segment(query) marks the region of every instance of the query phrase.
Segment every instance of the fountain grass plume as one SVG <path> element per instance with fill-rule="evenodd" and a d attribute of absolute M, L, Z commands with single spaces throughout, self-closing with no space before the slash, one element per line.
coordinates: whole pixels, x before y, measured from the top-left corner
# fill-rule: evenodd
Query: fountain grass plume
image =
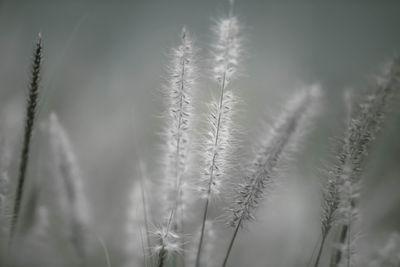
<path fill-rule="evenodd" d="M 375 77 L 375 91 L 366 98 L 359 106 L 350 122 L 348 129 L 348 140 L 344 142 L 348 144 L 348 151 L 344 153 L 343 170 L 338 184 L 340 195 L 340 201 L 348 204 L 340 206 L 339 214 L 340 212 L 339 222 L 340 226 L 339 243 L 337 247 L 333 249 L 330 266 L 338 266 L 343 259 L 343 254 L 340 248 L 345 247 L 346 242 L 351 243 L 351 236 L 350 229 L 352 229 L 352 221 L 358 213 L 359 191 L 361 180 L 360 180 L 363 168 L 363 164 L 371 144 L 376 137 L 382 125 L 390 101 L 400 88 L 400 59 L 397 55 L 393 60 L 387 63 L 383 68 L 382 75 Z M 351 194 L 348 193 L 350 188 Z"/>
<path fill-rule="evenodd" d="M 248 175 L 241 183 L 237 185 L 233 201 L 234 205 L 229 210 L 231 214 L 228 224 L 233 227 L 254 219 L 254 211 L 264 196 L 271 188 L 273 184 L 273 176 L 278 172 L 283 160 L 287 159 L 295 150 L 306 128 L 309 124 L 314 111 L 315 102 L 319 95 L 320 90 L 318 86 L 314 86 L 309 89 L 301 92 L 294 96 L 286 106 L 284 111 L 274 124 L 261 139 L 260 144 L 257 148 L 254 159 L 247 170 Z"/>
<path fill-rule="evenodd" d="M 168 68 L 168 83 L 164 89 L 166 97 L 168 110 L 166 115 L 167 127 L 165 131 L 166 140 L 165 151 L 166 158 L 165 163 L 166 169 L 165 173 L 166 177 L 163 181 L 167 183 L 167 190 L 170 194 L 168 199 L 170 203 L 167 207 L 170 214 L 172 209 L 179 209 L 181 204 L 182 187 L 183 179 L 188 167 L 188 157 L 190 141 L 190 135 L 193 113 L 192 99 L 195 88 L 197 75 L 196 58 L 196 49 L 192 38 L 186 28 L 182 28 L 181 41 L 179 46 L 172 50 L 171 62 Z"/>
<path fill-rule="evenodd" d="M 388 103 L 400 87 L 400 57 L 394 57 L 396 58 L 386 65 L 382 75 L 376 78 L 376 85 L 374 91 L 369 95 L 365 99 L 356 109 L 350 120 L 341 144 L 341 148 L 337 154 L 336 161 L 326 172 L 328 179 L 323 189 L 322 212 L 321 221 L 322 239 L 320 251 L 322 251 L 325 240 L 333 226 L 340 225 L 341 227 L 339 235 L 339 247 L 348 239 L 346 238 L 349 227 L 342 219 L 347 217 L 345 211 L 354 210 L 348 214 L 353 214 L 358 204 L 358 190 L 364 162 L 370 146 L 372 142 L 375 138 L 382 125 L 387 108 Z M 337 266 L 342 258 L 342 254 L 340 249 L 334 249 L 331 259 L 330 266 Z M 352 192 L 346 201 L 346 190 L 350 187 Z M 347 202 L 349 207 L 343 209 L 343 201 Z M 318 266 L 319 257 L 318 257 L 314 266 Z"/>
<path fill-rule="evenodd" d="M 25 120 L 24 135 L 20 159 L 20 163 L 18 171 L 18 175 L 17 188 L 14 201 L 14 206 L 11 224 L 11 236 L 10 240 L 11 242 L 15 233 L 19 217 L 24 190 L 26 172 L 28 165 L 31 139 L 35 121 L 36 114 L 39 95 L 39 84 L 42 59 L 42 38 L 40 32 L 39 34 L 34 51 L 29 88 L 28 93 L 26 111 Z"/>
<path fill-rule="evenodd" d="M 81 266 L 85 266 L 85 259 L 88 247 L 88 237 L 89 211 L 85 193 L 83 188 L 82 179 L 77 160 L 73 151 L 72 146 L 66 132 L 60 123 L 55 113 L 51 113 L 49 120 L 49 128 L 50 142 L 52 150 L 52 154 L 56 163 L 57 175 L 62 185 L 59 189 L 61 191 L 59 201 L 64 210 L 68 226 L 67 234 L 80 262 Z"/>
<path fill-rule="evenodd" d="M 273 178 L 278 172 L 281 165 L 295 149 L 309 124 L 312 116 L 315 110 L 315 106 L 320 90 L 318 86 L 314 86 L 309 89 L 301 92 L 295 96 L 286 106 L 285 110 L 262 139 L 259 149 L 252 163 L 247 171 L 247 177 L 237 187 L 234 194 L 233 206 L 229 210 L 231 215 L 228 224 L 235 228 L 231 239 L 222 266 L 226 266 L 231 250 L 239 229 L 245 222 L 255 219 L 254 212 L 263 198 L 271 189 L 274 182 Z"/>
<path fill-rule="evenodd" d="M 203 156 L 204 166 L 204 172 L 202 178 L 203 187 L 201 189 L 205 202 L 202 220 L 202 226 L 196 260 L 196 267 L 200 265 L 202 246 L 210 199 L 213 195 L 218 194 L 225 178 L 226 170 L 228 169 L 230 152 L 232 147 L 233 139 L 231 135 L 233 108 L 236 101 L 235 97 L 232 91 L 227 88 L 231 81 L 237 77 L 237 71 L 242 51 L 242 38 L 240 34 L 240 25 L 236 16 L 233 15 L 233 0 L 231 3 L 231 11 L 228 17 L 218 20 L 213 29 L 216 39 L 214 45 L 213 58 L 214 62 L 213 71 L 213 76 L 219 87 L 219 100 L 212 100 L 210 107 L 211 110 L 208 121 L 209 128 L 204 143 L 204 152 Z"/>
<path fill-rule="evenodd" d="M 184 177 L 188 169 L 189 161 L 189 148 L 191 143 L 190 139 L 193 113 L 193 105 L 192 100 L 196 84 L 197 74 L 196 57 L 197 49 L 194 45 L 194 41 L 184 26 L 181 35 L 181 41 L 179 46 L 172 50 L 171 62 L 168 68 L 168 82 L 164 89 L 167 101 L 167 112 L 166 116 L 167 126 L 165 132 L 166 139 L 165 150 L 165 166 L 166 166 L 164 183 L 167 185 L 164 191 L 167 198 L 164 202 L 168 218 L 167 220 L 171 227 L 162 227 L 167 231 L 172 230 L 181 235 L 181 246 L 184 246 L 183 234 L 184 206 L 182 201 L 183 191 Z M 164 254 L 166 246 L 162 246 L 159 252 Z M 164 259 L 164 255 L 160 255 L 160 259 Z M 164 234 L 168 237 L 168 232 Z"/>
<path fill-rule="evenodd" d="M 152 233 L 154 240 L 152 243 L 156 244 L 152 248 L 153 252 L 157 257 L 157 266 L 162 267 L 166 265 L 169 258 L 177 253 L 182 252 L 180 241 L 180 236 L 171 229 L 171 221 L 169 221 L 167 225 L 159 227 Z"/>
<path fill-rule="evenodd" d="M 148 216 L 149 213 L 147 205 L 146 183 L 147 173 L 143 162 L 140 162 L 139 167 L 140 176 L 138 181 L 134 182 L 130 193 L 128 211 L 127 209 L 126 230 L 127 240 L 126 247 L 126 251 L 129 256 L 128 266 L 135 263 L 140 264 L 138 260 L 142 256 L 143 262 L 145 266 L 148 266 L 147 259 L 149 259 L 149 265 L 153 266 L 151 255 L 151 245 Z M 141 249 L 137 241 L 142 238 Z"/>

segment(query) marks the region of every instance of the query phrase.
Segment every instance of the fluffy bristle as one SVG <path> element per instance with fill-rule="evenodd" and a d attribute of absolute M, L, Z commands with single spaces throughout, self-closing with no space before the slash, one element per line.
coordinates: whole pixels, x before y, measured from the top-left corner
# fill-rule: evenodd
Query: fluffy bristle
<path fill-rule="evenodd" d="M 170 208 L 179 203 L 178 195 L 180 195 L 180 189 L 183 182 L 183 176 L 187 170 L 188 162 L 188 154 L 190 142 L 190 132 L 192 121 L 192 114 L 193 110 L 192 103 L 192 98 L 194 93 L 196 81 L 196 49 L 194 46 L 193 41 L 188 31 L 184 28 L 181 35 L 181 43 L 177 48 L 173 50 L 171 63 L 169 69 L 169 82 L 165 89 L 168 100 L 168 106 L 166 138 L 166 173 L 167 177 L 166 181 L 170 189 L 172 201 Z"/>
<path fill-rule="evenodd" d="M 371 143 L 376 137 L 383 121 L 389 99 L 393 96 L 394 93 L 400 89 L 400 59 L 396 57 L 386 68 L 383 75 L 377 78 L 377 83 L 375 91 L 362 102 L 350 120 L 343 140 L 341 149 L 338 154 L 337 161 L 331 169 L 326 171 L 329 178 L 324 190 L 323 203 L 322 229 L 324 233 L 331 228 L 331 226 L 344 216 L 339 214 L 340 203 L 342 198 L 340 195 L 345 188 L 343 186 L 346 182 L 349 183 L 356 197 L 356 194 L 363 163 L 365 159 Z M 352 203 L 356 199 L 352 196 Z"/>
<path fill-rule="evenodd" d="M 230 17 L 218 20 L 216 25 L 213 29 L 217 39 L 214 45 L 214 76 L 218 83 L 224 83 L 226 85 L 235 77 L 239 63 L 241 52 L 242 54 L 242 39 L 240 35 L 240 25 L 237 17 L 233 16 L 228 16 Z"/>
<path fill-rule="evenodd" d="M 208 197 L 209 193 L 208 190 L 210 190 L 212 195 L 219 193 L 227 170 L 229 166 L 229 162 L 228 158 L 231 152 L 232 146 L 232 136 L 231 134 L 233 109 L 236 102 L 234 95 L 232 91 L 226 91 L 224 95 L 221 105 L 217 101 L 213 101 L 210 106 L 210 113 L 208 122 L 209 126 L 204 146 L 204 165 L 205 167 L 202 179 L 202 185 L 201 190 L 204 194 L 204 197 Z"/>
<path fill-rule="evenodd" d="M 357 221 L 358 215 L 358 202 L 360 186 L 360 179 L 363 168 L 363 164 L 371 144 L 379 131 L 384 119 L 388 103 L 393 96 L 400 88 L 400 58 L 395 58 L 391 63 L 386 66 L 382 75 L 376 79 L 376 86 L 375 91 L 364 100 L 357 108 L 354 113 L 348 121 L 348 125 L 335 163 L 326 172 L 328 180 L 323 190 L 323 196 L 321 225 L 323 237 L 327 235 L 332 227 L 339 224 L 341 229 L 340 229 L 338 249 L 334 249 L 331 258 L 331 262 L 332 266 L 336 266 L 342 261 L 344 253 L 340 248 L 347 244 L 352 243 L 350 229 L 354 229 L 353 224 Z M 347 246 L 347 256 L 351 256 L 349 244 Z"/>
<path fill-rule="evenodd" d="M 234 205 L 231 209 L 231 217 L 228 223 L 232 226 L 236 226 L 241 224 L 247 220 L 252 220 L 254 216 L 253 212 L 257 207 L 260 201 L 266 193 L 270 190 L 273 183 L 273 178 L 281 161 L 287 157 L 289 152 L 293 152 L 295 146 L 299 141 L 299 137 L 309 123 L 310 118 L 317 95 L 315 87 L 315 88 L 302 92 L 296 96 L 292 100 L 286 107 L 286 109 L 271 128 L 268 134 L 263 138 L 258 152 L 256 153 L 255 158 L 248 170 L 248 175 L 241 184 L 238 185 L 234 201 Z"/>
<path fill-rule="evenodd" d="M 60 205 L 64 212 L 68 227 L 67 234 L 81 262 L 83 262 L 86 254 L 88 240 L 87 235 L 89 220 L 89 212 L 80 172 L 77 161 L 67 134 L 57 118 L 56 114 L 52 113 L 49 120 L 49 131 L 51 147 L 56 166 L 56 170 L 55 172 L 60 185 L 58 189 Z"/>

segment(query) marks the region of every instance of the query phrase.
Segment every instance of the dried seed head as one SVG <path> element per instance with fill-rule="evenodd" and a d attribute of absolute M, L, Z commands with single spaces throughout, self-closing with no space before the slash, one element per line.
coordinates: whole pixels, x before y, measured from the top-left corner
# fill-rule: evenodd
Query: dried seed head
<path fill-rule="evenodd" d="M 89 242 L 88 235 L 89 218 L 90 218 L 88 206 L 81 176 L 76 157 L 72 149 L 72 146 L 66 132 L 60 123 L 55 113 L 51 113 L 49 120 L 48 127 L 52 155 L 55 161 L 55 173 L 59 185 L 56 189 L 59 196 L 60 206 L 63 210 L 64 219 L 67 224 L 66 230 L 66 234 L 75 250 L 78 258 L 81 262 L 85 262 L 85 255 L 87 251 Z"/>
<path fill-rule="evenodd" d="M 166 200 L 171 203 L 167 205 L 168 210 L 181 202 L 177 200 L 184 176 L 188 167 L 188 155 L 190 143 L 190 131 L 193 118 L 193 114 L 192 98 L 195 90 L 197 74 L 196 59 L 196 50 L 191 37 L 187 30 L 183 28 L 181 36 L 181 42 L 179 46 L 172 51 L 172 56 L 171 63 L 168 70 L 169 78 L 165 91 L 168 99 L 167 128 L 165 133 L 166 137 L 166 158 L 165 162 L 167 179 L 165 180 L 168 191 L 170 194 Z"/>
<path fill-rule="evenodd" d="M 286 107 L 286 109 L 271 128 L 269 132 L 263 139 L 253 162 L 247 171 L 248 175 L 241 184 L 237 186 L 235 194 L 234 204 L 230 209 L 231 216 L 228 223 L 234 227 L 241 224 L 245 221 L 254 219 L 254 211 L 265 194 L 271 189 L 273 182 L 273 178 L 282 160 L 287 158 L 288 154 L 292 153 L 299 140 L 299 138 L 306 129 L 315 106 L 315 102 L 318 95 L 319 87 L 314 87 L 297 95 L 292 100 Z"/>
<path fill-rule="evenodd" d="M 176 233 L 170 230 L 169 227 L 162 226 L 152 233 L 154 240 L 153 244 L 155 244 L 152 249 L 155 255 L 157 255 L 160 267 L 164 265 L 159 262 L 165 262 L 169 257 L 175 253 L 180 253 L 182 250 L 180 244 L 179 245 L 180 240 L 180 236 Z"/>
<path fill-rule="evenodd" d="M 383 74 L 376 79 L 376 88 L 374 92 L 366 97 L 364 101 L 358 107 L 349 121 L 336 161 L 330 169 L 326 170 L 328 180 L 323 190 L 322 216 L 321 217 L 322 233 L 327 234 L 331 227 L 344 219 L 348 221 L 348 216 L 357 215 L 357 200 L 359 195 L 360 181 L 360 175 L 362 171 L 362 166 L 372 142 L 375 138 L 383 122 L 388 103 L 395 93 L 400 90 L 400 58 L 397 57 L 389 64 L 385 68 Z"/>
<path fill-rule="evenodd" d="M 236 100 L 232 91 L 225 91 L 221 104 L 214 100 L 210 106 L 210 114 L 208 120 L 209 128 L 205 140 L 203 150 L 204 169 L 199 190 L 205 198 L 210 196 L 208 195 L 216 195 L 220 193 L 226 173 L 229 168 L 230 163 L 229 156 L 231 155 L 233 142 L 232 131 L 232 118 L 234 107 Z"/>
<path fill-rule="evenodd" d="M 222 19 L 218 20 L 213 30 L 215 34 L 216 38 L 213 55 L 214 57 L 214 76 L 218 83 L 226 85 L 235 77 L 239 63 L 242 52 L 242 39 L 240 35 L 240 25 L 238 21 L 237 17 L 231 15 L 227 18 Z"/>

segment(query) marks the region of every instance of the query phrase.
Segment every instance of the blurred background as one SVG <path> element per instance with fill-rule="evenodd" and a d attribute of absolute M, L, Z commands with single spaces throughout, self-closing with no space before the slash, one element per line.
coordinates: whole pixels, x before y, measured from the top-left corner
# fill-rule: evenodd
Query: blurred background
<path fill-rule="evenodd" d="M 12 154 L 17 154 L 21 142 L 25 100 L 33 47 L 39 31 L 43 34 L 44 60 L 38 125 L 54 111 L 69 134 L 83 174 L 85 188 L 92 213 L 95 231 L 103 237 L 109 249 L 114 266 L 120 266 L 124 260 L 124 222 L 130 188 L 135 179 L 139 160 L 146 161 L 150 174 L 159 168 L 161 138 L 159 134 L 164 125 L 161 117 L 164 107 L 161 92 L 170 49 L 178 44 L 181 30 L 184 25 L 194 35 L 199 51 L 200 76 L 197 100 L 199 110 L 204 109 L 204 104 L 216 90 L 215 84 L 209 79 L 209 52 L 212 35 L 210 29 L 216 19 L 227 13 L 229 1 L 221 0 L 144 0 L 116 1 L 0 0 L 0 132 L 12 145 Z M 287 99 L 296 91 L 310 84 L 320 84 L 323 91 L 323 103 L 318 116 L 296 160 L 285 175 L 279 194 L 260 208 L 258 219 L 240 233 L 231 258 L 232 266 L 296 266 L 299 258 L 306 261 L 311 254 L 319 235 L 320 185 L 323 181 L 318 170 L 332 151 L 332 138 L 342 135 L 344 118 L 343 91 L 351 88 L 357 97 L 365 93 L 373 84 L 373 76 L 380 73 L 380 67 L 400 50 L 400 1 L 336 0 L 304 0 L 298 1 L 238 0 L 234 7 L 242 23 L 245 40 L 245 52 L 240 78 L 232 84 L 242 102 L 236 122 L 242 130 L 243 151 L 261 128 L 260 121 L 272 122 Z M 364 233 L 366 240 L 380 244 L 392 231 L 400 231 L 400 141 L 400 110 L 397 99 L 371 152 L 366 166 L 362 198 Z M 10 168 L 10 177 L 15 178 L 17 166 L 14 162 Z M 221 237 L 221 247 L 225 249 L 227 240 Z M 287 257 L 276 257 L 284 250 Z M 34 159 L 29 166 L 34 174 Z M 221 231 L 230 232 L 223 224 Z M 37 130 L 33 142 L 40 137 Z"/>

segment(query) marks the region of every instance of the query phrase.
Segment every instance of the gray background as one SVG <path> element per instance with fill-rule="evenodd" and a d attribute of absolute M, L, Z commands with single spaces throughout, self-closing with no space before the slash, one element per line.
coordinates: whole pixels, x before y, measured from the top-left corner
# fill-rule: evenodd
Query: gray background
<path fill-rule="evenodd" d="M 164 81 L 168 53 L 178 42 L 181 28 L 185 25 L 196 37 L 201 68 L 198 102 L 199 107 L 215 90 L 214 84 L 209 81 L 208 62 L 211 34 L 209 29 L 215 19 L 226 13 L 227 1 L 195 1 L 181 0 L 135 1 L 36 1 L 0 0 L 0 121 L 2 130 L 18 147 L 21 137 L 22 122 L 31 54 L 38 31 L 42 32 L 44 47 L 44 67 L 39 120 L 45 120 L 51 111 L 55 111 L 70 135 L 85 178 L 85 186 L 95 222 L 95 229 L 106 239 L 114 262 L 122 262 L 123 227 L 128 189 L 135 176 L 138 159 L 145 159 L 150 169 L 158 167 L 161 139 L 158 133 L 164 128 L 160 116 L 164 108 L 160 89 Z M 379 68 L 400 49 L 400 1 L 269 1 L 243 0 L 236 3 L 236 11 L 244 27 L 245 51 L 241 76 L 233 85 L 243 103 L 236 123 L 244 130 L 243 143 L 247 144 L 260 129 L 260 120 L 271 122 L 284 103 L 296 90 L 310 84 L 319 83 L 324 93 L 322 109 L 300 153 L 300 159 L 290 167 L 283 190 L 278 197 L 261 208 L 258 220 L 241 233 L 231 261 L 240 266 L 291 266 L 299 258 L 308 258 L 318 237 L 319 185 L 322 181 L 318 169 L 331 151 L 331 138 L 341 135 L 344 117 L 342 95 L 345 89 L 352 88 L 356 95 L 367 90 Z M 366 238 L 373 240 L 400 227 L 399 167 L 400 145 L 398 140 L 399 132 L 398 98 L 387 120 L 383 131 L 371 152 L 366 169 L 363 201 Z M 282 250 L 287 251 L 287 259 L 275 256 Z"/>

